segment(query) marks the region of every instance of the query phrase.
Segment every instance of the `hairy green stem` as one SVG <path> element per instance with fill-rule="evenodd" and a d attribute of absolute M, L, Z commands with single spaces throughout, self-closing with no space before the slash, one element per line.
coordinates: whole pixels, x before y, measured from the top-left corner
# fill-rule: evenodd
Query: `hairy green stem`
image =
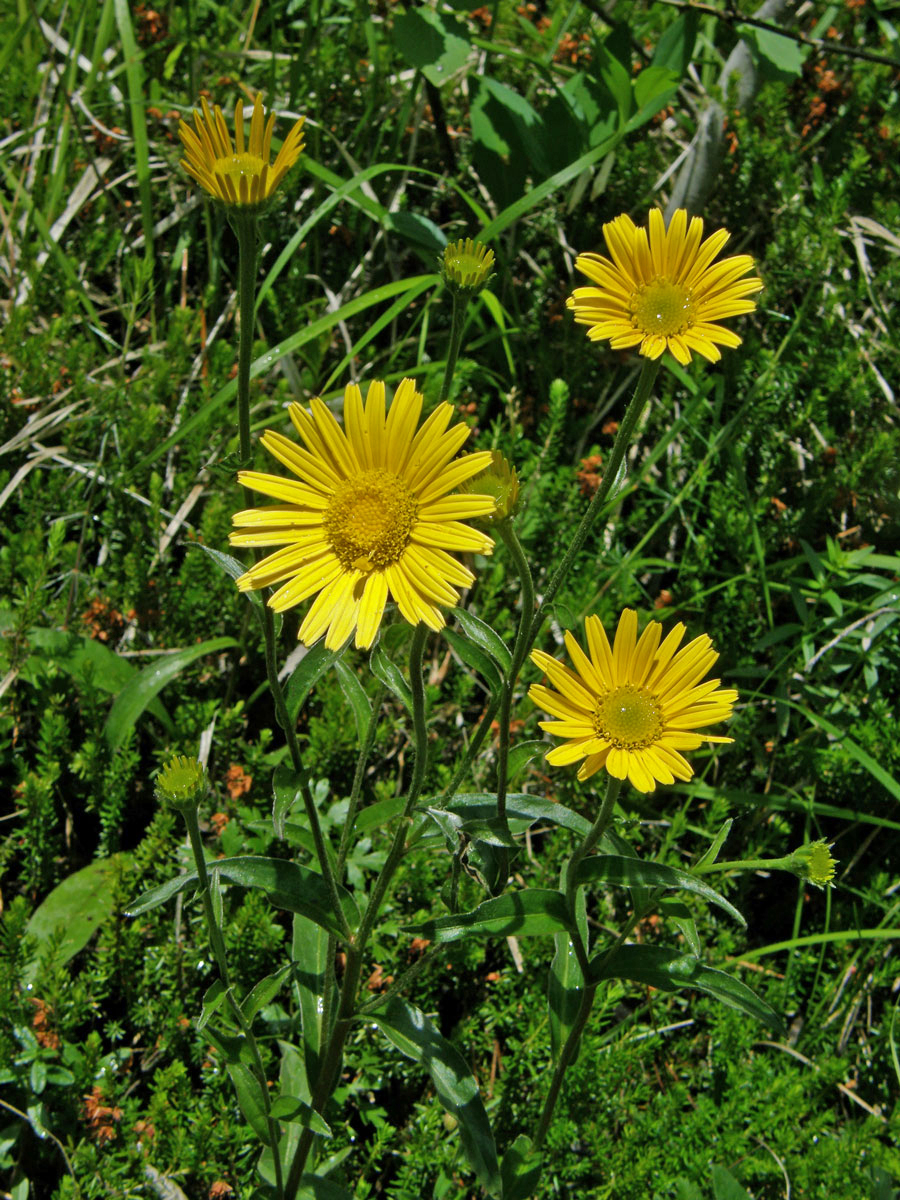
<path fill-rule="evenodd" d="M 439 402 L 445 402 L 449 395 L 456 364 L 461 344 L 465 315 L 468 304 L 468 299 L 453 291 L 450 341 L 443 380 L 439 398 Z"/>
<path fill-rule="evenodd" d="M 565 1074 L 572 1061 L 591 1012 L 597 989 L 597 984 L 588 984 L 588 947 L 584 945 L 578 930 L 575 912 L 578 866 L 597 844 L 610 823 L 617 798 L 621 789 L 621 781 L 609 775 L 605 795 L 598 815 L 589 832 L 570 858 L 565 870 L 565 888 L 567 908 L 571 919 L 572 941 L 585 984 L 576 1018 L 561 1051 L 553 1073 L 533 1141 L 536 1150 L 541 1146 L 549 1128 Z"/>
<path fill-rule="evenodd" d="M 508 779 L 509 736 L 511 708 L 518 676 L 531 643 L 531 628 L 534 615 L 534 586 L 529 564 L 511 524 L 507 519 L 498 523 L 497 530 L 513 559 L 521 588 L 521 611 L 509 670 L 504 678 L 501 694 L 499 717 L 499 740 L 496 789 L 498 818 L 505 822 Z"/>
<path fill-rule="evenodd" d="M 561 588 L 595 521 L 605 505 L 616 482 L 626 452 L 647 402 L 659 369 L 659 360 L 645 359 L 635 390 L 618 430 L 612 450 L 604 466 L 603 478 L 560 564 L 552 577 L 537 609 L 532 625 L 532 640 L 536 637 L 547 615 L 548 608 Z"/>
<path fill-rule="evenodd" d="M 213 906 L 209 879 L 199 826 L 198 813 L 196 806 L 182 809 L 187 828 L 200 886 L 210 945 L 230 1009 L 251 1051 L 254 1071 L 267 1124 L 269 1146 L 273 1156 L 276 1179 L 276 1189 L 279 1199 L 284 1195 L 283 1175 L 278 1146 L 280 1133 L 278 1122 L 271 1117 L 267 1080 L 257 1041 L 232 988 L 224 940 Z"/>
<path fill-rule="evenodd" d="M 425 696 L 422 664 L 428 628 L 420 623 L 414 629 L 410 651 L 410 679 L 415 757 L 408 794 L 389 853 L 375 882 L 358 931 L 347 951 L 347 959 L 336 1019 L 320 1068 L 320 1076 L 312 1095 L 312 1107 L 320 1112 L 331 1095 L 341 1067 L 344 1046 L 356 1016 L 356 999 L 366 945 L 391 881 L 402 856 L 415 805 L 421 792 L 427 765 L 427 733 L 425 715 Z M 306 1127 L 302 1133 L 289 1170 L 285 1186 L 285 1200 L 294 1200 L 312 1143 L 313 1133 Z"/>
<path fill-rule="evenodd" d="M 239 254 L 238 287 L 239 319 L 239 350 L 237 383 L 239 440 L 241 467 L 246 469 L 250 464 L 252 453 L 250 429 L 250 392 L 249 388 L 255 312 L 257 253 L 258 232 L 256 215 L 252 213 L 242 213 L 238 210 L 233 218 L 233 227 L 238 238 Z"/>

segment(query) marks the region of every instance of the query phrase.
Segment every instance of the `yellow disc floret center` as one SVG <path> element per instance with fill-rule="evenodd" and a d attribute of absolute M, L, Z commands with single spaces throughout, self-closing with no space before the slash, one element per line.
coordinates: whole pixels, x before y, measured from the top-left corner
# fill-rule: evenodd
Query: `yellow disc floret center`
<path fill-rule="evenodd" d="M 648 336 L 656 335 L 666 337 L 680 334 L 690 327 L 694 320 L 694 306 L 690 293 L 680 285 L 661 278 L 640 288 L 632 303 L 632 313 L 635 327 Z"/>
<path fill-rule="evenodd" d="M 625 684 L 616 688 L 601 698 L 593 714 L 593 723 L 596 733 L 618 749 L 633 750 L 645 748 L 658 740 L 663 727 L 661 707 L 656 696 L 644 689 L 631 684 Z"/>
<path fill-rule="evenodd" d="M 334 493 L 324 514 L 324 531 L 336 556 L 345 570 L 359 570 L 365 573 L 386 567 L 398 561 L 409 541 L 418 516 L 418 504 L 403 480 L 393 472 L 380 468 L 366 471 L 354 478 L 343 482 Z"/>
<path fill-rule="evenodd" d="M 251 180 L 260 176 L 264 165 L 263 161 L 259 156 L 248 153 L 242 153 L 217 158 L 212 169 L 215 175 L 229 176 L 233 182 L 236 190 L 240 195 L 240 181 L 242 177 Z"/>

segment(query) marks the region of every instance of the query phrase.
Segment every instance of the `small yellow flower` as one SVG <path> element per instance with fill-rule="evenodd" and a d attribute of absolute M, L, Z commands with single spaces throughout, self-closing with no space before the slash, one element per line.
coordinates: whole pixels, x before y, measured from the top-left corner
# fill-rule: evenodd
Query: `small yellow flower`
<path fill-rule="evenodd" d="M 495 508 L 493 513 L 485 514 L 481 519 L 491 522 L 506 520 L 515 515 L 518 509 L 519 495 L 519 483 L 516 470 L 499 450 L 491 451 L 491 461 L 487 468 L 461 486 L 462 491 L 484 493 L 494 496 Z"/>
<path fill-rule="evenodd" d="M 211 113 L 206 98 L 201 98 L 202 114 L 194 110 L 194 129 L 181 120 L 178 131 L 187 154 L 180 164 L 208 193 L 228 206 L 249 209 L 260 207 L 273 195 L 287 171 L 297 160 L 303 149 L 302 130 L 305 118 L 300 118 L 290 130 L 273 164 L 269 160 L 275 113 L 270 113 L 266 121 L 261 98 L 257 94 L 251 118 L 249 140 L 245 145 L 243 101 L 238 99 L 235 108 L 235 132 L 233 145 L 219 105 Z"/>
<path fill-rule="evenodd" d="M 755 310 L 755 302 L 746 298 L 762 289 L 762 280 L 755 276 L 744 278 L 755 266 L 750 255 L 736 255 L 712 264 L 731 236 L 722 228 L 702 242 L 703 222 L 698 216 L 688 219 L 685 210 L 678 209 L 666 230 L 663 214 L 658 209 L 649 212 L 648 229 L 638 228 L 625 213 L 602 227 L 611 260 L 594 253 L 582 253 L 576 260 L 576 268 L 599 286 L 578 288 L 566 302 L 577 322 L 589 326 L 588 337 L 593 341 L 608 339 L 614 350 L 638 346 L 640 355 L 657 360 L 667 348 L 682 365 L 691 362 L 691 350 L 714 362 L 722 358 L 718 346 L 738 347 L 742 339 L 718 321 Z"/>
<path fill-rule="evenodd" d="M 451 290 L 469 295 L 475 295 L 489 282 L 494 261 L 493 251 L 482 244 L 470 238 L 447 244 L 442 257 L 437 260 L 444 280 Z"/>
<path fill-rule="evenodd" d="M 417 431 L 423 400 L 412 379 L 402 380 L 386 415 L 384 383 L 376 381 L 370 384 L 365 403 L 356 384 L 345 388 L 343 430 L 322 399 L 313 398 L 310 412 L 293 403 L 288 412 L 305 449 L 277 432 L 266 431 L 261 442 L 297 479 L 248 471 L 239 472 L 240 483 L 279 502 L 235 514 L 231 545 L 282 548 L 262 559 L 236 581 L 242 592 L 279 585 L 268 604 L 276 611 L 285 611 L 316 595 L 298 634 L 308 646 L 324 634 L 326 648 L 338 650 L 355 630 L 355 646 L 367 649 L 375 639 L 389 596 L 393 596 L 405 621 L 438 630 L 446 623 L 439 606 L 454 606 L 459 599 L 458 589 L 474 582 L 473 573 L 447 552 L 491 553 L 493 540 L 462 522 L 493 512 L 494 498 L 486 494 L 459 494 L 456 489 L 490 463 L 490 452 L 477 452 L 454 458 L 471 432 L 463 422 L 447 428 L 454 414 L 451 404 L 439 404 Z"/>
<path fill-rule="evenodd" d="M 720 688 L 718 679 L 700 683 L 718 657 L 707 634 L 699 636 L 678 652 L 686 627 L 679 622 L 661 642 L 661 624 L 652 620 L 637 640 L 637 614 L 628 608 L 621 614 L 612 650 L 599 618 L 588 615 L 585 625 L 589 655 L 568 631 L 565 640 L 575 671 L 537 649 L 530 656 L 559 691 L 533 684 L 529 690 L 530 700 L 558 719 L 540 724 L 542 729 L 567 740 L 545 755 L 551 766 L 579 763 L 578 780 L 586 780 L 604 767 L 612 777 L 629 780 L 639 792 L 653 792 L 657 782 L 672 784 L 675 779 L 690 780 L 694 770 L 679 751 L 696 749 L 703 741 L 726 743 L 733 739 L 694 732 L 702 727 L 730 717 L 738 692 Z"/>

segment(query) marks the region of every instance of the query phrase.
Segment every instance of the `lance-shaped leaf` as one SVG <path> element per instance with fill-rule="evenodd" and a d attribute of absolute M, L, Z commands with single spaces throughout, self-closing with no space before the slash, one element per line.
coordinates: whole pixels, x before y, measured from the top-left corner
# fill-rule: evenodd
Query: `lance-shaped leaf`
<path fill-rule="evenodd" d="M 335 663 L 341 651 L 326 650 L 323 642 L 319 642 L 306 652 L 291 675 L 285 690 L 285 701 L 289 716 L 295 721 L 305 700 L 317 682 Z"/>
<path fill-rule="evenodd" d="M 583 974 L 576 955 L 571 935 L 565 930 L 554 935 L 555 951 L 548 977 L 547 993 L 551 1039 L 551 1054 L 554 1062 L 558 1061 L 563 1046 L 576 1020 L 585 986 Z M 588 946 L 587 931 L 586 900 L 584 888 L 578 888 L 576 894 L 576 918 L 583 945 Z M 578 1048 L 571 1062 L 576 1061 Z"/>
<path fill-rule="evenodd" d="M 579 865 L 576 876 L 579 884 L 603 882 L 626 887 L 658 887 L 689 891 L 720 907 L 745 927 L 747 923 L 737 909 L 721 895 L 700 879 L 688 872 L 656 862 L 616 855 L 597 855 L 583 860 Z"/>
<path fill-rule="evenodd" d="M 521 1133 L 508 1148 L 501 1162 L 502 1200 L 530 1200 L 534 1196 L 541 1172 L 540 1156 L 533 1150 L 531 1138 Z"/>
<path fill-rule="evenodd" d="M 344 936 L 338 919 L 332 911 L 330 891 L 321 875 L 290 861 L 260 856 L 241 856 L 213 861 L 207 864 L 208 872 L 236 885 L 263 891 L 273 906 L 304 915 L 316 924 L 340 937 Z M 148 891 L 130 906 L 126 915 L 136 916 L 163 903 L 183 891 L 198 887 L 197 872 L 191 872 Z M 338 895 L 348 921 L 353 928 L 359 922 L 359 911 L 351 894 L 339 886 Z"/>
<path fill-rule="evenodd" d="M 334 668 L 345 697 L 353 710 L 357 731 L 358 739 L 361 745 L 364 741 L 373 716 L 372 705 L 361 682 L 356 674 L 341 658 L 337 658 L 334 663 Z"/>
<path fill-rule="evenodd" d="M 462 1147 L 470 1164 L 486 1190 L 496 1194 L 500 1188 L 500 1171 L 493 1134 L 475 1079 L 462 1056 L 437 1030 L 424 1013 L 396 996 L 389 1003 L 384 1013 L 373 1014 L 372 1018 L 390 1042 L 406 1056 L 420 1063 L 430 1076 L 440 1103 L 458 1122 Z"/>
<path fill-rule="evenodd" d="M 443 943 L 471 937 L 516 936 L 518 937 L 547 935 L 569 928 L 565 897 L 561 892 L 545 889 L 523 889 L 486 901 L 470 912 L 450 915 L 415 926 L 404 928 L 404 932 L 427 938 L 436 943 Z"/>
<path fill-rule="evenodd" d="M 263 1143 L 269 1140 L 269 1126 L 260 1082 L 249 1068 L 242 1064 L 228 1062 L 226 1066 L 233 1083 L 241 1111 L 256 1135 Z"/>
<path fill-rule="evenodd" d="M 309 1128 L 315 1133 L 327 1138 L 332 1136 L 331 1130 L 320 1114 L 307 1103 L 294 1096 L 281 1095 L 273 1102 L 271 1108 L 271 1116 L 275 1119 Z"/>
<path fill-rule="evenodd" d="M 475 643 L 488 653 L 505 673 L 511 666 L 511 654 L 503 639 L 485 622 L 466 610 L 458 607 L 451 610 L 453 615 L 470 641 Z"/>
<path fill-rule="evenodd" d="M 373 673 L 401 702 L 408 712 L 412 712 L 413 704 L 411 691 L 399 668 L 390 659 L 379 644 L 373 650 L 370 656 L 370 666 Z"/>
<path fill-rule="evenodd" d="M 591 823 L 574 811 L 562 805 L 529 794 L 513 793 L 507 796 L 507 815 L 511 823 L 517 821 L 524 821 L 527 827 L 540 820 L 555 824 L 584 836 L 590 831 Z M 497 798 L 495 793 L 456 793 L 442 806 L 447 810 L 458 814 L 465 819 L 484 820 L 497 816 Z"/>
<path fill-rule="evenodd" d="M 670 992 L 683 988 L 691 988 L 705 992 L 728 1006 L 739 1010 L 765 1024 L 780 1036 L 784 1035 L 784 1026 L 778 1014 L 748 986 L 733 976 L 705 965 L 696 956 L 665 947 L 627 944 L 618 947 L 611 954 L 601 953 L 590 961 L 590 982 L 595 983 L 605 979 L 614 978 L 645 984 Z"/>
<path fill-rule="evenodd" d="M 302 1048 L 306 1078 L 314 1082 L 318 1078 L 320 1062 L 319 1049 L 322 1042 L 322 997 L 324 993 L 327 962 L 328 935 L 322 928 L 300 914 L 294 916 L 291 955 L 294 965 L 294 980 L 301 1018 L 302 1034 Z"/>
<path fill-rule="evenodd" d="M 492 696 L 498 697 L 502 687 L 502 679 L 497 667 L 492 658 L 477 644 L 468 640 L 454 630 L 445 627 L 442 631 L 442 635 L 447 640 L 462 662 L 480 674 L 487 684 Z"/>

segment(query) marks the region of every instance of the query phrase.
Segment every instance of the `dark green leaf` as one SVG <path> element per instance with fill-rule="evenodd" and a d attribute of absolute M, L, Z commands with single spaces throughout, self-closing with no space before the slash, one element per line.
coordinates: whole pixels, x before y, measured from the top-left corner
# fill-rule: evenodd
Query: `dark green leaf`
<path fill-rule="evenodd" d="M 206 991 L 203 998 L 201 1014 L 197 1024 L 198 1031 L 203 1030 L 209 1020 L 225 1001 L 227 996 L 227 989 L 221 979 L 216 979 Z"/>
<path fill-rule="evenodd" d="M 511 668 L 511 654 L 502 638 L 485 622 L 473 614 L 462 608 L 456 607 L 450 611 L 467 637 L 490 655 L 504 673 Z"/>
<path fill-rule="evenodd" d="M 304 1174 L 301 1179 L 298 1194 L 298 1200 L 354 1200 L 354 1194 L 325 1177 L 308 1174 Z"/>
<path fill-rule="evenodd" d="M 319 642 L 306 652 L 293 672 L 285 690 L 285 703 L 291 720 L 295 722 L 305 700 L 316 683 L 333 665 L 342 651 L 327 650 L 323 642 Z"/>
<path fill-rule="evenodd" d="M 586 884 L 600 881 L 624 887 L 659 887 L 689 891 L 718 906 L 735 918 L 742 925 L 746 925 L 744 918 L 734 906 L 702 880 L 685 871 L 670 867 L 661 863 L 618 855 L 596 855 L 582 861 L 577 870 L 577 883 Z"/>
<path fill-rule="evenodd" d="M 547 993 L 551 1039 L 551 1054 L 554 1062 L 558 1061 L 563 1046 L 576 1020 L 584 988 L 584 977 L 577 958 L 570 933 L 561 930 L 554 935 L 555 952 L 549 971 Z M 584 888 L 579 888 L 576 894 L 576 915 L 583 944 L 587 944 L 586 896 Z"/>
<path fill-rule="evenodd" d="M 519 1134 L 504 1154 L 501 1165 L 502 1200 L 528 1200 L 535 1195 L 541 1172 L 541 1161 L 533 1149 L 531 1139 L 525 1134 Z"/>
<path fill-rule="evenodd" d="M 442 635 L 447 640 L 462 662 L 480 674 L 487 684 L 493 697 L 498 697 L 502 687 L 502 682 L 500 674 L 494 662 L 488 654 L 480 647 L 453 630 L 446 627 L 442 631 Z"/>
<path fill-rule="evenodd" d="M 714 1164 L 711 1172 L 714 1200 L 753 1200 L 750 1196 L 729 1171 L 721 1165 Z"/>
<path fill-rule="evenodd" d="M 275 768 L 272 782 L 273 792 L 272 826 L 276 837 L 283 840 L 286 835 L 286 819 L 301 793 L 301 778 L 289 765 L 282 763 Z"/>
<path fill-rule="evenodd" d="M 260 1141 L 265 1142 L 269 1140 L 269 1129 L 260 1082 L 249 1068 L 239 1063 L 227 1063 L 227 1068 L 236 1092 L 240 1110 Z"/>
<path fill-rule="evenodd" d="M 663 947 L 642 945 L 622 945 L 611 954 L 601 953 L 591 960 L 591 982 L 595 983 L 608 978 L 617 978 L 652 986 L 670 992 L 682 988 L 691 988 L 706 992 L 728 1006 L 742 1011 L 766 1025 L 780 1036 L 784 1033 L 783 1023 L 777 1013 L 750 988 L 735 977 L 704 965 L 695 955 Z"/>
<path fill-rule="evenodd" d="M 664 32 L 658 42 L 652 58 L 652 66 L 669 68 L 679 79 L 683 77 L 692 58 L 699 21 L 699 13 L 687 10 L 674 20 Z"/>
<path fill-rule="evenodd" d="M 507 796 L 507 813 L 510 820 L 521 820 L 531 824 L 539 819 L 564 827 L 584 837 L 590 830 L 590 822 L 565 806 L 528 794 L 513 793 Z M 446 810 L 456 813 L 466 819 L 489 819 L 496 816 L 497 802 L 495 793 L 456 793 L 444 806 Z"/>
<path fill-rule="evenodd" d="M 237 645 L 236 641 L 229 637 L 217 637 L 164 656 L 139 672 L 119 693 L 109 713 L 104 729 L 104 736 L 111 750 L 118 749 L 131 729 L 161 690 L 188 666 L 200 658 Z"/>
<path fill-rule="evenodd" d="M 508 781 L 515 779 L 528 763 L 539 757 L 543 756 L 552 748 L 548 742 L 541 740 L 526 740 L 528 741 L 517 742 L 510 750 L 508 758 Z"/>
<path fill-rule="evenodd" d="M 332 912 L 330 892 L 322 876 L 311 870 L 286 860 L 257 856 L 240 856 L 213 861 L 207 864 L 210 874 L 218 873 L 222 879 L 240 886 L 263 891 L 273 906 L 307 916 L 310 920 L 340 937 L 341 928 L 337 918 Z M 198 885 L 197 872 L 191 872 L 147 892 L 129 908 L 127 915 L 135 916 L 161 904 L 173 896 Z M 338 892 L 344 912 L 352 927 L 359 921 L 359 914 L 353 896 L 340 886 Z"/>
<path fill-rule="evenodd" d="M 380 645 L 376 646 L 370 656 L 370 666 L 373 673 L 404 705 L 408 711 L 412 712 L 412 695 L 410 689 L 398 667 L 391 661 Z"/>
<path fill-rule="evenodd" d="M 355 672 L 341 658 L 337 658 L 333 664 L 341 687 L 345 697 L 352 708 L 357 728 L 357 733 L 360 744 L 364 742 L 372 716 L 372 706 L 363 686 Z"/>
<path fill-rule="evenodd" d="M 299 1004 L 303 1041 L 302 1047 L 306 1078 L 315 1082 L 319 1073 L 319 1050 L 322 1032 L 322 1015 L 321 998 L 324 994 L 329 936 L 321 927 L 304 916 L 298 914 L 294 916 L 291 954 L 294 965 L 294 977 Z"/>
<path fill-rule="evenodd" d="M 257 983 L 244 999 L 240 1005 L 246 1021 L 250 1022 L 259 1011 L 271 1002 L 281 989 L 292 970 L 291 964 L 288 963 L 277 971 L 265 977 Z M 295 920 L 302 919 L 295 916 Z"/>
<path fill-rule="evenodd" d="M 315 1133 L 325 1137 L 331 1137 L 332 1133 L 330 1128 L 321 1116 L 307 1103 L 295 1097 L 282 1095 L 275 1100 L 271 1107 L 271 1115 L 274 1119 L 310 1128 Z"/>
<path fill-rule="evenodd" d="M 431 83 L 439 88 L 465 65 L 471 52 L 466 29 L 458 20 L 446 14 L 426 8 L 418 8 L 395 14 L 393 18 L 393 34 L 396 47 L 408 64 L 420 70 Z"/>
<path fill-rule="evenodd" d="M 748 44 L 758 65 L 767 79 L 790 83 L 802 73 L 803 65 L 808 51 L 793 39 L 766 29 L 743 25 L 736 25 L 736 31 L 743 41 Z M 802 543 L 805 552 L 806 544 Z"/>
<path fill-rule="evenodd" d="M 523 889 L 486 901 L 470 912 L 450 915 L 415 926 L 404 928 L 404 932 L 442 943 L 469 937 L 518 936 L 542 936 L 569 928 L 564 894 L 557 891 L 542 889 Z"/>
<path fill-rule="evenodd" d="M 484 1187 L 495 1193 L 500 1187 L 500 1174 L 495 1144 L 489 1121 L 474 1078 L 462 1056 L 435 1028 L 431 1022 L 421 1011 L 397 997 L 389 1002 L 385 1013 L 377 1013 L 371 1017 L 392 1044 L 406 1056 L 420 1063 L 430 1075 L 441 1105 L 458 1120 L 462 1146 L 469 1162 Z"/>
<path fill-rule="evenodd" d="M 198 548 L 208 555 L 232 580 L 236 580 L 247 571 L 245 566 L 232 556 L 200 542 L 190 542 L 188 548 Z M 263 602 L 262 594 L 258 591 L 249 591 L 245 593 L 250 602 L 260 607 Z"/>

